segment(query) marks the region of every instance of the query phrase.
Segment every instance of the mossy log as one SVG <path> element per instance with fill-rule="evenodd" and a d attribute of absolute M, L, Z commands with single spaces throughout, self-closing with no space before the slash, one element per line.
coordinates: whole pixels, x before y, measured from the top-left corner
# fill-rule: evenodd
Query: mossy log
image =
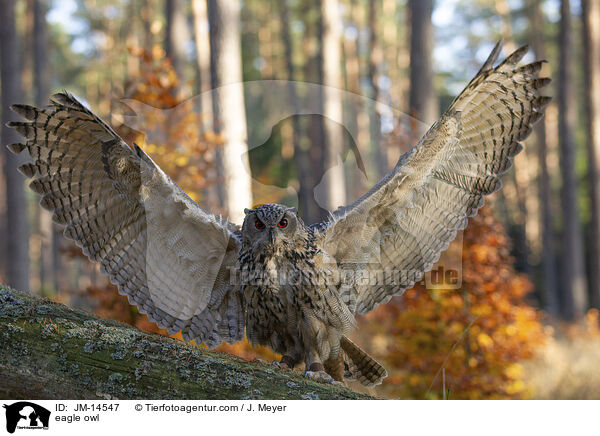
<path fill-rule="evenodd" d="M 0 286 L 0 398 L 7 399 L 367 399 L 372 397 L 343 387 L 305 380 L 299 372 L 279 369 L 271 365 L 243 360 L 234 356 L 206 349 L 168 337 L 143 332 L 129 325 L 97 317 L 92 314 L 69 308 L 65 305 Z"/>

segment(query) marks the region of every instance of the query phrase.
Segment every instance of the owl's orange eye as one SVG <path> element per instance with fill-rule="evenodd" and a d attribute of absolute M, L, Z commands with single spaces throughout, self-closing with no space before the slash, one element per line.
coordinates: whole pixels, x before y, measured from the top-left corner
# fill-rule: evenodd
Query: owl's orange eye
<path fill-rule="evenodd" d="M 255 222 L 255 227 L 260 230 L 264 229 L 265 228 L 265 224 L 261 221 L 257 219 Z"/>
<path fill-rule="evenodd" d="M 288 223 L 287 219 L 284 218 L 278 223 L 278 227 L 283 228 L 287 227 Z"/>

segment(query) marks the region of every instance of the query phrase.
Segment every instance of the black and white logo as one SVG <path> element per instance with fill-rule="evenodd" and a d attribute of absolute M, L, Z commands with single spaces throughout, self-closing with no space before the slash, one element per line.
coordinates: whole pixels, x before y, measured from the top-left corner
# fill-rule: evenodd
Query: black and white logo
<path fill-rule="evenodd" d="M 9 433 L 14 433 L 16 429 L 48 429 L 50 416 L 51 412 L 43 407 L 31 402 L 22 401 L 7 405 L 2 405 L 6 410 L 6 428 Z"/>

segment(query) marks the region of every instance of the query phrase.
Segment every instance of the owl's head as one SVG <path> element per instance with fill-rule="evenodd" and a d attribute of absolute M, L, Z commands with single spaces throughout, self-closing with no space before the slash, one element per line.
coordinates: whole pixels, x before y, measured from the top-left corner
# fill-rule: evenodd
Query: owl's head
<path fill-rule="evenodd" d="M 255 251 L 274 251 L 294 243 L 298 237 L 304 235 L 304 224 L 298 216 L 296 209 L 277 204 L 265 204 L 252 209 L 244 209 L 246 214 L 242 228 L 243 244 L 247 246 L 251 246 Z"/>

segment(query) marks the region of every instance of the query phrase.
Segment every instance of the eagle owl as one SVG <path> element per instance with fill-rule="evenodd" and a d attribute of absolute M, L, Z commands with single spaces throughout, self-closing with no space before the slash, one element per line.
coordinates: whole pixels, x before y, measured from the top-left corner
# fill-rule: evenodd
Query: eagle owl
<path fill-rule="evenodd" d="M 55 94 L 50 106 L 41 109 L 21 104 L 12 108 L 28 121 L 10 123 L 26 140 L 8 146 L 15 154 L 27 149 L 33 161 L 18 168 L 33 180 L 29 187 L 42 196 L 41 205 L 53 212 L 53 220 L 65 226 L 64 235 L 75 241 L 92 261 L 100 262 L 102 270 L 143 314 L 171 333 L 181 331 L 184 338 L 214 347 L 225 341 L 233 344 L 246 334 L 252 343 L 266 345 L 282 355 L 281 364 L 291 368 L 304 362 L 307 377 L 326 381 L 354 379 L 367 386 L 378 385 L 387 374 L 384 368 L 347 337 L 355 325 L 354 315 L 367 313 L 419 281 L 484 202 L 484 196 L 500 189 L 499 174 L 508 170 L 514 157 L 523 147 L 518 143 L 530 133 L 550 99 L 539 92 L 551 79 L 538 77 L 542 62 L 517 65 L 528 49 L 523 46 L 494 67 L 502 46 L 499 42 L 476 76 L 414 148 L 403 155 L 393 169 L 355 203 L 334 211 L 326 222 L 308 227 L 294 209 L 272 203 L 247 210 L 241 227 L 207 211 L 194 202 L 137 146 L 131 148 L 103 121 L 67 92 Z"/>

